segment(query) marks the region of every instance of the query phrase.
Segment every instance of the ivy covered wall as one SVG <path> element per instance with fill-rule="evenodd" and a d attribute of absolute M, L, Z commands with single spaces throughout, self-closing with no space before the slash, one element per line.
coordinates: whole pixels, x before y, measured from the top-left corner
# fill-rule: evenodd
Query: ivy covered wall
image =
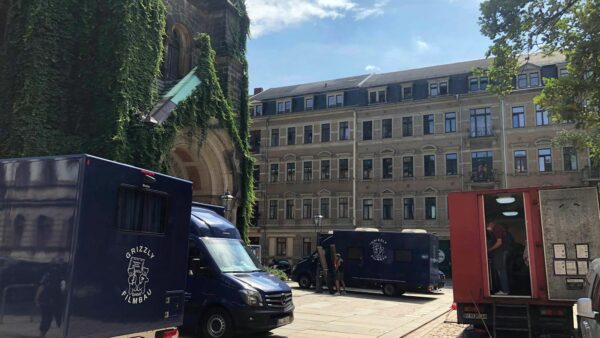
<path fill-rule="evenodd" d="M 178 133 L 185 132 L 194 134 L 201 143 L 207 130 L 209 117 L 215 117 L 229 133 L 240 157 L 241 168 L 240 207 L 237 223 L 245 239 L 251 217 L 254 198 L 252 175 L 253 162 L 248 149 L 247 69 L 245 51 L 249 22 L 243 0 L 232 1 L 240 18 L 229 25 L 237 43 L 232 44 L 232 55 L 243 65 L 244 71 L 239 98 L 232 98 L 240 102 L 240 112 L 235 112 L 219 83 L 215 67 L 215 55 L 207 34 L 197 35 L 195 44 L 200 56 L 197 66 L 197 74 L 202 83 L 189 99 L 181 105 L 165 123 L 155 126 L 141 122 L 141 116 L 148 113 L 157 101 L 156 79 L 160 76 L 160 66 L 164 56 L 164 48 L 166 8 L 163 0 L 21 0 L 12 1 L 7 13 L 6 39 L 0 50 L 0 139 L 0 157 L 18 157 L 86 153 L 164 172 L 168 171 L 168 160 Z"/>

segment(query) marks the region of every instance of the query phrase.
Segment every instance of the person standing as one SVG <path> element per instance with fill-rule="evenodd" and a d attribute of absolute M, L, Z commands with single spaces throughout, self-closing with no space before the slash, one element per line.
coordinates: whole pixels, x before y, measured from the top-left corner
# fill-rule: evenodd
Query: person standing
<path fill-rule="evenodd" d="M 345 294 L 346 292 L 346 287 L 344 279 L 344 272 L 343 259 L 342 259 L 340 254 L 338 252 L 335 257 L 334 263 L 334 267 L 336 282 L 336 287 L 338 294 Z M 340 284 L 343 288 L 343 290 L 341 290 Z"/>
<path fill-rule="evenodd" d="M 509 294 L 509 287 L 507 271 L 507 263 L 506 265 L 508 251 L 507 244 L 507 234 L 505 228 L 491 220 L 489 220 L 486 226 L 487 230 L 493 233 L 496 242 L 490 247 L 488 247 L 488 253 L 491 254 L 493 263 L 492 268 L 499 278 L 500 290 L 494 294 L 500 296 Z"/>

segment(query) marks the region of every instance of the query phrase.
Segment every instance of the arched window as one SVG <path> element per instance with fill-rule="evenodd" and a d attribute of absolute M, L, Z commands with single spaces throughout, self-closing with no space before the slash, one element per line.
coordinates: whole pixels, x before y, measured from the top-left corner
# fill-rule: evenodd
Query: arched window
<path fill-rule="evenodd" d="M 189 30 L 184 25 L 177 23 L 171 28 L 167 44 L 167 53 L 165 79 L 168 80 L 174 80 L 179 79 L 186 75 L 189 72 L 191 63 L 191 40 Z"/>
<path fill-rule="evenodd" d="M 46 247 L 50 239 L 52 231 L 53 219 L 43 215 L 38 217 L 36 227 L 37 225 L 36 243 L 38 248 L 42 248 Z"/>
<path fill-rule="evenodd" d="M 167 57 L 167 80 L 174 80 L 179 78 L 179 62 L 181 50 L 180 49 L 181 45 L 179 35 L 176 31 L 173 31 L 171 36 L 168 40 Z"/>
<path fill-rule="evenodd" d="M 27 186 L 30 180 L 30 162 L 26 161 L 25 161 L 18 163 L 15 176 L 15 186 L 19 187 L 23 187 Z"/>
<path fill-rule="evenodd" d="M 19 247 L 21 244 L 25 226 L 25 220 L 24 216 L 18 214 L 14 221 L 13 227 L 12 246 L 15 247 Z"/>

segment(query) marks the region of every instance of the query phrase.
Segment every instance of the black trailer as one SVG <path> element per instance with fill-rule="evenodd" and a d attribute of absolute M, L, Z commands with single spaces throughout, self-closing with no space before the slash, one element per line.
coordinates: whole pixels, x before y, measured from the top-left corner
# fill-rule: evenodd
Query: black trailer
<path fill-rule="evenodd" d="M 385 294 L 390 296 L 402 294 L 407 291 L 420 292 L 431 292 L 443 286 L 437 264 L 438 254 L 438 239 L 434 234 L 422 233 L 379 232 L 360 231 L 334 231 L 332 234 L 320 237 L 321 244 L 325 250 L 327 258 L 331 260 L 331 245 L 335 245 L 336 252 L 340 254 L 344 262 L 344 276 L 346 285 L 352 287 L 374 289 L 381 289 Z M 295 266 L 292 272 L 292 279 L 298 282 L 301 287 L 307 288 L 314 284 L 317 259 L 317 254 L 313 255 L 302 260 Z M 328 266 L 333 266 L 329 260 Z"/>
<path fill-rule="evenodd" d="M 7 338 L 41 337 L 47 329 L 46 338 L 138 336 L 145 337 L 176 337 L 176 327 L 182 324 L 184 294 L 187 268 L 187 241 L 190 218 L 192 187 L 190 182 L 87 155 L 0 160 L 0 337 Z"/>

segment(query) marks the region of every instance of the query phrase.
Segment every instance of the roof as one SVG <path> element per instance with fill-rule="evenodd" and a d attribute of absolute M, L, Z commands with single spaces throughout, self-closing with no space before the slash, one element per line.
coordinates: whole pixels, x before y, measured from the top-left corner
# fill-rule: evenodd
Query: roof
<path fill-rule="evenodd" d="M 379 74 L 368 74 L 338 79 L 268 89 L 252 97 L 252 101 L 262 101 L 327 92 L 353 88 L 369 88 L 399 83 L 430 79 L 454 75 L 467 74 L 478 68 L 486 68 L 492 59 L 479 59 L 474 60 L 399 71 Z M 530 54 L 528 61 L 523 57 L 522 64 L 531 64 L 539 67 L 549 65 L 565 62 L 565 57 L 560 54 L 554 54 L 550 56 L 544 56 L 542 53 Z"/>

